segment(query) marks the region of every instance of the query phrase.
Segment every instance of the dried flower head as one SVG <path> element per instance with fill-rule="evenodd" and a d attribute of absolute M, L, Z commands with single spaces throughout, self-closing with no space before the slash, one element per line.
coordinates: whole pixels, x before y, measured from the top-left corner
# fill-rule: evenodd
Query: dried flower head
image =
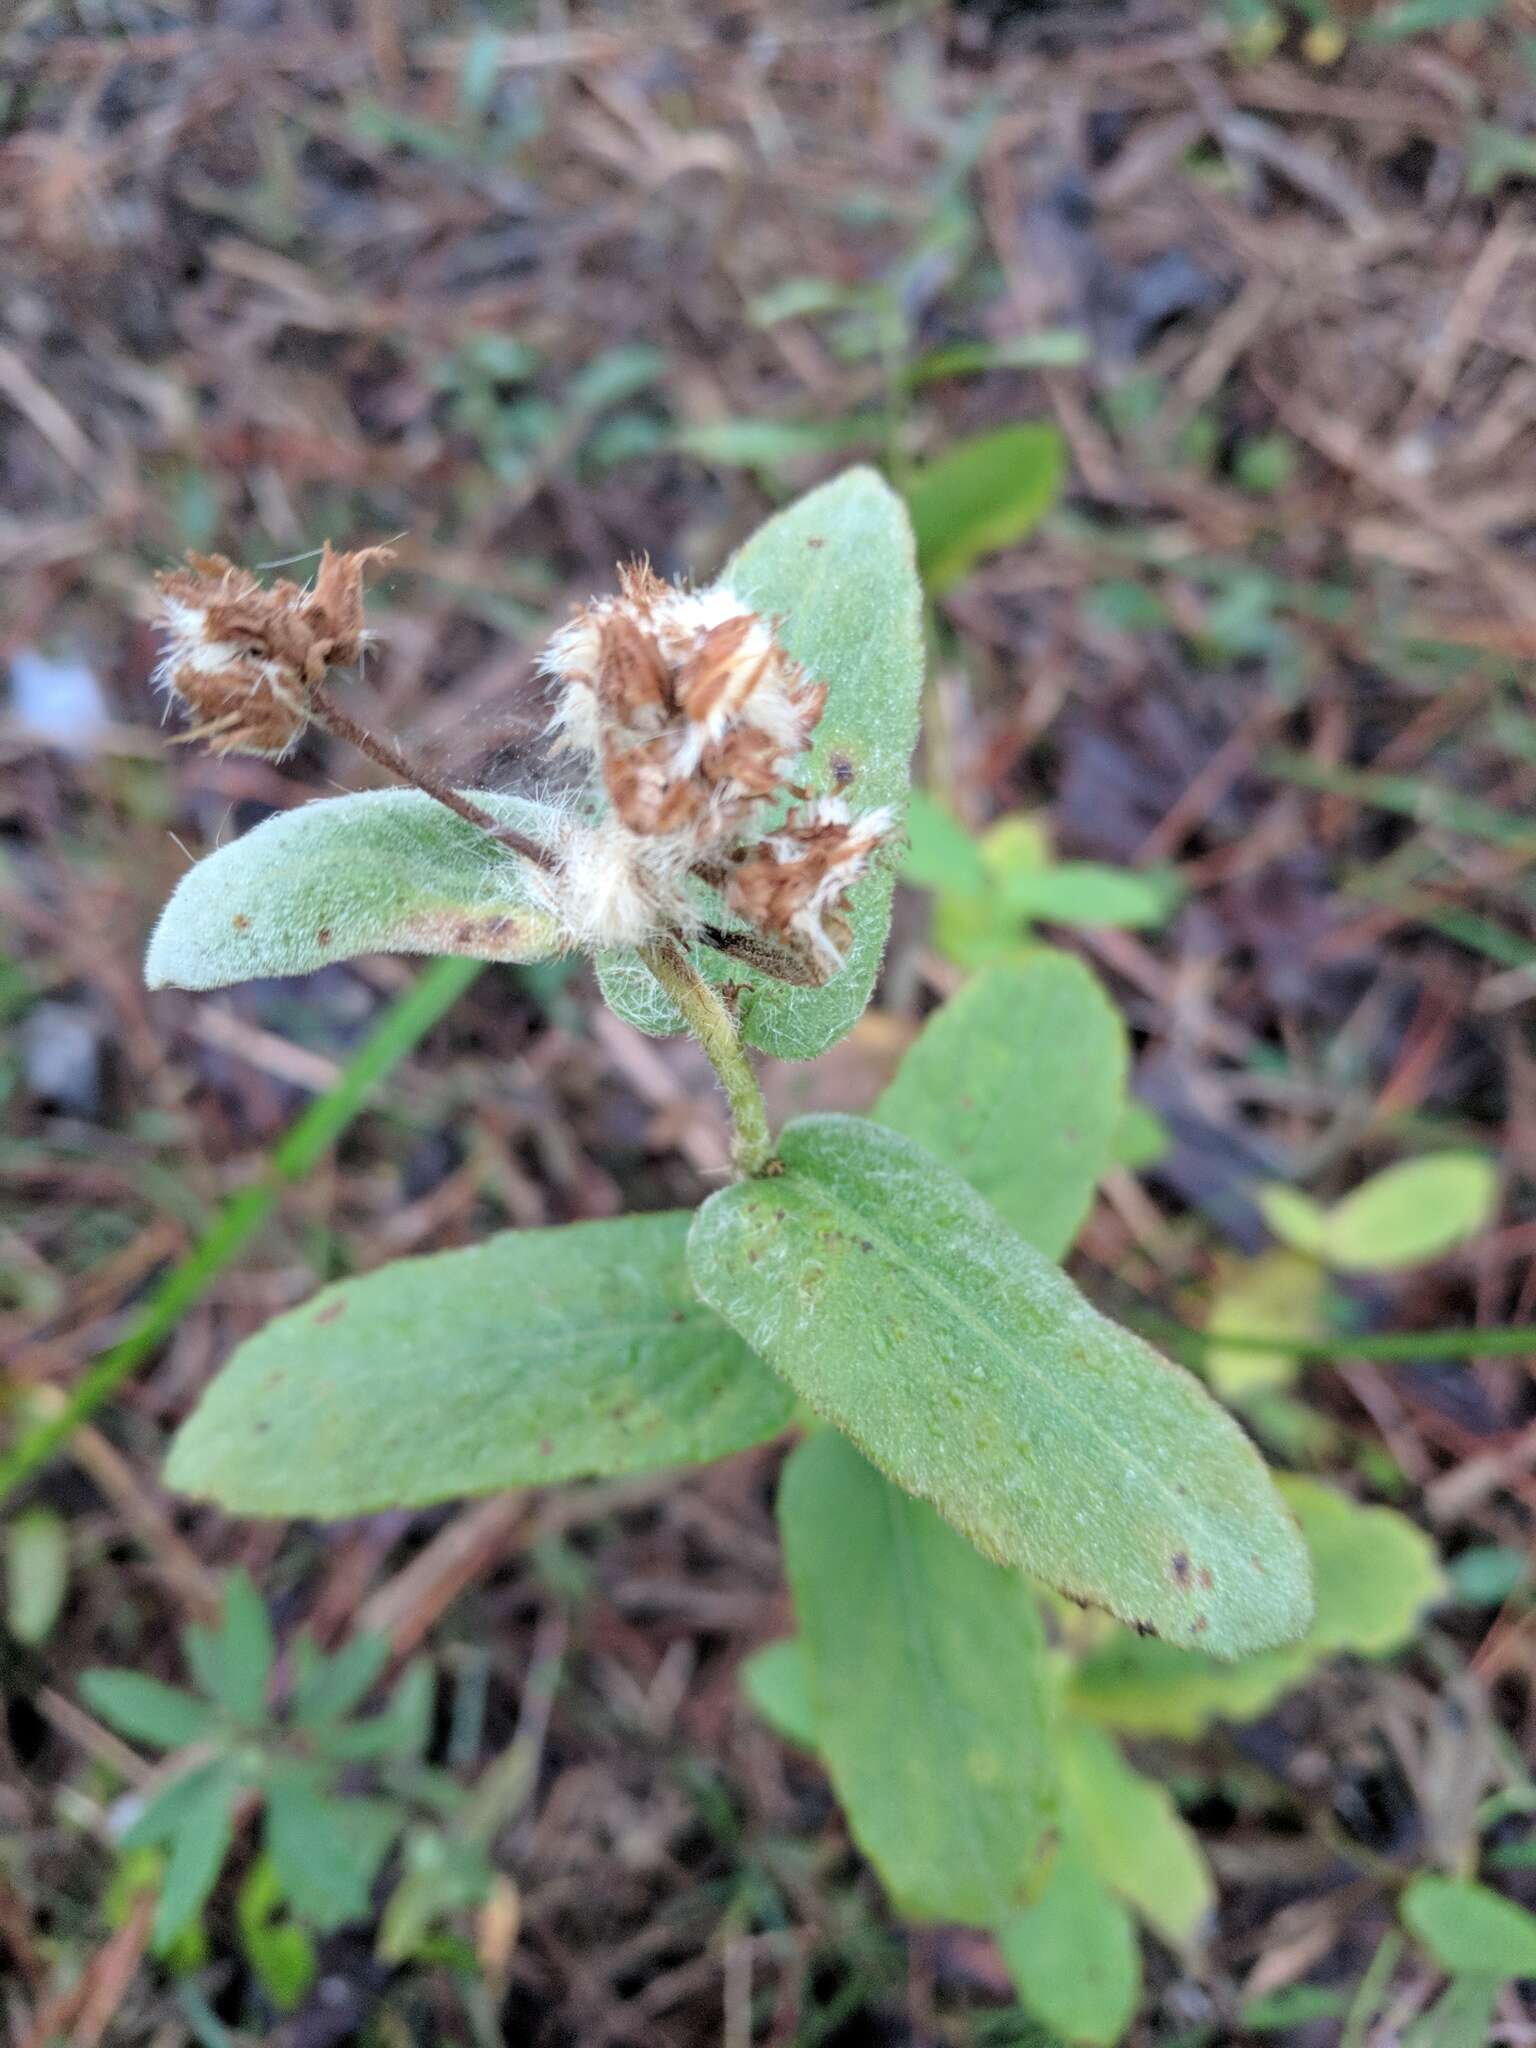
<path fill-rule="evenodd" d="M 184 737 L 203 739 L 217 752 L 241 751 L 276 758 L 288 752 L 303 734 L 310 717 L 310 695 L 332 666 L 356 663 L 368 640 L 363 624 L 363 574 L 367 567 L 394 559 L 385 547 L 338 554 L 326 543 L 313 585 L 304 587 L 283 579 L 268 588 L 223 557 L 189 553 L 184 568 L 158 576 L 159 623 L 168 640 L 156 677 L 187 709 L 195 721 Z"/>
<path fill-rule="evenodd" d="M 824 796 L 790 813 L 782 825 L 737 857 L 726 888 L 727 906 L 753 928 L 793 948 L 797 942 L 833 973 L 842 965 L 850 942 L 848 890 L 868 871 L 874 852 L 891 838 L 895 820 L 887 809 L 854 818 L 844 798 Z"/>
<path fill-rule="evenodd" d="M 573 823 L 547 887 L 576 944 L 595 947 L 644 943 L 667 932 L 697 935 L 795 983 L 817 986 L 841 969 L 850 940 L 848 894 L 894 826 L 889 812 L 855 819 L 841 797 L 812 800 L 795 779 L 823 711 L 827 690 L 786 653 L 771 625 L 725 584 L 698 592 L 673 588 L 640 563 L 620 572 L 619 593 L 584 606 L 550 645 L 542 665 L 553 686 L 554 747 L 583 754 L 591 764 L 594 805 L 589 821 Z M 701 883 L 720 890 L 738 928 L 723 930 L 702 909 Z M 786 796 L 800 802 L 775 829 L 767 821 Z"/>
<path fill-rule="evenodd" d="M 779 644 L 772 627 L 724 585 L 697 593 L 669 586 L 642 563 L 622 571 L 620 593 L 584 607 L 550 645 L 542 666 L 554 685 L 553 733 L 557 747 L 579 750 L 591 758 L 616 816 L 638 837 L 690 833 L 700 852 L 726 846 L 754 806 L 781 793 L 808 746 L 825 702 L 825 686 L 811 681 Z"/>

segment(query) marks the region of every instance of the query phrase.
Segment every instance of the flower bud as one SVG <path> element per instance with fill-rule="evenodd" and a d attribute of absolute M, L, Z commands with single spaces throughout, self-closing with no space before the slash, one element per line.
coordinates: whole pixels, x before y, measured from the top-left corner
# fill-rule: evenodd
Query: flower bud
<path fill-rule="evenodd" d="M 855 819 L 843 798 L 826 796 L 789 813 L 783 824 L 737 857 L 725 889 L 728 908 L 757 930 L 788 945 L 801 947 L 830 974 L 842 967 L 850 942 L 848 890 L 868 871 L 874 852 L 890 838 L 895 823 L 890 812 L 882 809 Z"/>

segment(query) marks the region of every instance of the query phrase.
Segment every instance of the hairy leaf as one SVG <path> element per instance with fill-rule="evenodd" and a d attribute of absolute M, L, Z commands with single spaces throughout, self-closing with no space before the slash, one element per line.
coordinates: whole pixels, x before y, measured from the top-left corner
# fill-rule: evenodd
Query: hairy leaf
<path fill-rule="evenodd" d="M 906 508 L 874 470 L 856 467 L 801 499 L 763 525 L 731 560 L 720 579 L 756 609 L 781 619 L 781 641 L 812 675 L 828 685 L 827 704 L 802 781 L 814 794 L 843 794 L 857 813 L 891 807 L 900 821 L 905 809 L 923 663 L 920 598 Z M 695 949 L 698 965 L 711 979 L 739 984 L 743 1033 L 749 1042 L 782 1059 L 813 1059 L 850 1030 L 869 1000 L 887 938 L 894 871 L 889 859 L 864 878 L 852 892 L 853 941 L 847 963 L 824 989 L 793 988 L 706 948 Z M 681 1017 L 633 955 L 615 954 L 598 961 L 603 992 L 613 1009 L 653 1035 L 682 1029 Z"/>
<path fill-rule="evenodd" d="M 1445 1582 L 1431 1540 L 1405 1517 L 1388 1508 L 1364 1507 L 1312 1479 L 1287 1475 L 1276 1482 L 1296 1518 L 1310 1554 L 1316 1607 L 1313 1620 L 1302 1641 L 1231 1666 L 1164 1644 L 1123 1636 L 1085 1661 L 1073 1677 L 1071 1695 L 1075 1711 L 1128 1732 L 1190 1737 L 1215 1718 L 1244 1722 L 1264 1712 L 1327 1656 L 1345 1652 L 1384 1656 L 1411 1642 L 1423 1610 L 1446 1593 Z"/>
<path fill-rule="evenodd" d="M 408 788 L 320 800 L 274 817 L 200 861 L 184 875 L 160 917 L 145 961 L 148 986 L 210 989 L 257 977 L 296 975 L 367 952 L 460 955 L 487 960 L 531 961 L 559 950 L 557 926 L 529 893 L 527 863 L 429 797 Z M 476 791 L 475 800 L 502 822 L 538 839 L 548 821 L 542 807 L 522 799 Z"/>
<path fill-rule="evenodd" d="M 1054 1760 L 1049 1741 L 1044 1642 L 1036 1597 L 1023 1578 L 990 1563 L 924 1504 L 892 1486 L 835 1431 L 820 1431 L 795 1451 L 780 1485 L 779 1514 L 819 1749 L 846 1809 L 851 1828 L 902 1912 L 919 1917 L 989 1924 L 1019 1905 L 1035 1861 L 1039 1840 L 1054 1805 Z"/>
<path fill-rule="evenodd" d="M 691 1291 L 682 1256 L 689 1216 L 669 1213 L 504 1233 L 468 1249 L 399 1261 L 370 1276 L 330 1286 L 300 1309 L 278 1318 L 239 1348 L 175 1439 L 167 1471 L 172 1485 L 240 1513 L 336 1517 L 590 1475 L 625 1473 L 714 1459 L 778 1433 L 791 1414 L 786 1391 Z"/>
<path fill-rule="evenodd" d="M 1095 1312 L 1053 1264 L 1009 1229 L 982 1197 L 920 1146 L 873 1123 L 826 1115 L 791 1124 L 781 1142 L 782 1174 L 725 1188 L 702 1206 L 689 1237 L 689 1265 L 700 1293 L 816 1409 L 900 1485 L 930 1502 L 983 1552 L 1170 1638 L 1234 1658 L 1300 1636 L 1312 1612 L 1305 1549 L 1252 1444 L 1192 1377 Z"/>
<path fill-rule="evenodd" d="M 1126 1051 L 1122 1023 L 1088 969 L 1066 954 L 1044 950 L 1026 963 L 986 968 L 932 1016 L 873 1111 L 877 1121 L 914 1139 L 958 1172 L 1027 1240 L 1051 1259 L 1063 1255 L 1088 1211 L 1097 1179 L 1107 1165 L 1124 1106 Z"/>

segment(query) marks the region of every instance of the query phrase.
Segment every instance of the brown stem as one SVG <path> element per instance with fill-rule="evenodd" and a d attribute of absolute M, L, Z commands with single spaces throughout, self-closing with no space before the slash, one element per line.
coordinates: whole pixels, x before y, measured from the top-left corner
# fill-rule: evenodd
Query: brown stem
<path fill-rule="evenodd" d="M 410 760 L 394 740 L 377 736 L 353 719 L 320 684 L 310 690 L 309 702 L 313 720 L 335 736 L 346 741 L 390 773 L 438 801 L 467 822 L 489 833 L 498 841 L 544 869 L 554 865 L 548 850 L 513 828 L 500 823 L 487 810 L 461 794 L 429 770 Z"/>

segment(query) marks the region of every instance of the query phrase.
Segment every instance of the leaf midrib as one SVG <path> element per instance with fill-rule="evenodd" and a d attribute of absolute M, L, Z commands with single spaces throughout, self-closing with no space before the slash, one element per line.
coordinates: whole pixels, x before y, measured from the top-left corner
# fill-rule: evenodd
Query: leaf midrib
<path fill-rule="evenodd" d="M 882 1243 L 884 1250 L 910 1274 L 918 1290 L 953 1310 L 960 1321 L 981 1335 L 1006 1361 L 1017 1359 L 1026 1375 L 1060 1400 L 1095 1443 L 1134 1465 L 1148 1484 L 1164 1502 L 1176 1523 L 1187 1513 L 1195 1517 L 1209 1542 L 1206 1512 L 1191 1506 L 1189 1496 L 1182 1503 L 1169 1484 L 1114 1437 L 1087 1409 L 1080 1406 L 1060 1384 L 1050 1385 L 1042 1368 L 1033 1365 L 1025 1354 L 1008 1350 L 1007 1341 L 991 1323 L 971 1309 L 964 1297 L 950 1291 L 940 1278 L 921 1266 L 891 1234 L 889 1229 L 836 1190 L 826 1179 L 802 1165 L 790 1167 L 820 1190 L 835 1209 L 842 1208 Z M 1219 1538 L 1214 1539 L 1217 1550 L 1225 1550 Z"/>

